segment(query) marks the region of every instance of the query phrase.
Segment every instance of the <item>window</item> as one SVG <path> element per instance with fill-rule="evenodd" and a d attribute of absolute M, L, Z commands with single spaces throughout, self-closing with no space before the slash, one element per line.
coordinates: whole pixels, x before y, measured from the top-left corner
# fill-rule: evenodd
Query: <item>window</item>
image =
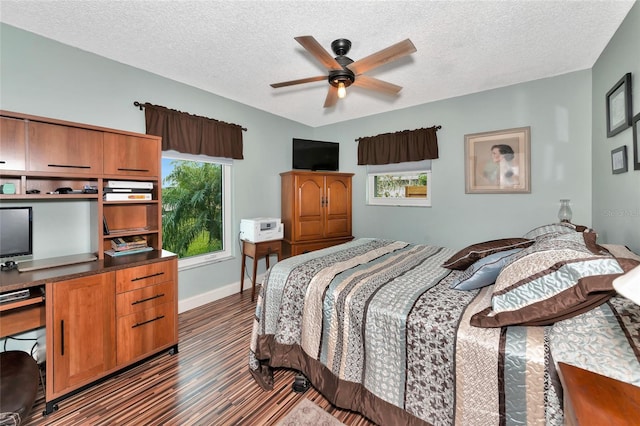
<path fill-rule="evenodd" d="M 368 177 L 367 204 L 372 205 L 415 206 L 431 207 L 431 160 L 401 163 L 382 165 L 367 165 L 367 173 Z"/>
<path fill-rule="evenodd" d="M 187 268 L 219 260 L 231 256 L 231 248 L 230 181 L 232 161 L 228 159 L 214 158 L 201 155 L 192 155 L 171 151 L 164 151 L 162 161 L 162 190 L 163 248 L 179 255 L 179 268 Z"/>

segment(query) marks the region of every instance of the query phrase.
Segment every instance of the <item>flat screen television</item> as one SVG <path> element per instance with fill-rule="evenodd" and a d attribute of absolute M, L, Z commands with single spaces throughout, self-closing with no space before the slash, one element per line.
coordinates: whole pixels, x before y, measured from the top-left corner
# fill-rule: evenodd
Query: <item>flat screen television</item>
<path fill-rule="evenodd" d="M 0 207 L 0 259 L 18 256 L 28 255 L 32 255 L 33 238 L 32 225 L 33 216 L 32 207 Z"/>
<path fill-rule="evenodd" d="M 292 145 L 292 168 L 295 170 L 310 170 L 315 171 L 319 170 L 328 171 L 339 171 L 339 143 L 293 138 Z"/>

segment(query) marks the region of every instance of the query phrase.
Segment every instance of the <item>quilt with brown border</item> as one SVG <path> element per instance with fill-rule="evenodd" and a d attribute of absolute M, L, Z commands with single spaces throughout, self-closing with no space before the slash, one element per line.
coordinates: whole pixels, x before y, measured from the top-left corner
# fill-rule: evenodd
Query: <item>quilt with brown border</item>
<path fill-rule="evenodd" d="M 469 325 L 470 316 L 490 305 L 491 287 L 473 291 L 459 291 L 448 288 L 458 271 L 451 271 L 440 266 L 455 253 L 452 249 L 377 239 L 359 239 L 346 244 L 286 259 L 275 265 L 267 274 L 258 299 L 250 353 L 249 368 L 257 382 L 265 389 L 273 388 L 272 368 L 283 367 L 299 370 L 335 405 L 360 412 L 378 424 L 470 424 L 562 424 L 562 416 L 559 387 L 549 348 L 550 327 L 512 327 L 501 329 L 476 328 Z"/>

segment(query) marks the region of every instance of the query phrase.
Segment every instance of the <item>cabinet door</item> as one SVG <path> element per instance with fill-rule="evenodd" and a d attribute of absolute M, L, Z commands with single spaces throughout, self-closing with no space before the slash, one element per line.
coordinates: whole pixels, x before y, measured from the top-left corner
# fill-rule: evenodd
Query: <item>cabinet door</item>
<path fill-rule="evenodd" d="M 85 174 L 95 176 L 102 174 L 103 132 L 60 125 L 36 122 L 29 122 L 28 128 L 29 140 L 28 170 L 32 171 L 53 172 L 68 174 Z"/>
<path fill-rule="evenodd" d="M 351 177 L 337 176 L 327 175 L 326 179 L 325 212 L 324 222 L 325 236 L 327 238 L 347 236 L 351 236 L 351 202 L 352 198 L 351 189 Z"/>
<path fill-rule="evenodd" d="M 52 290 L 53 296 L 51 301 L 47 300 L 47 310 L 52 309 L 52 324 L 47 322 L 47 360 L 53 365 L 47 365 L 47 377 L 53 377 L 53 389 L 47 384 L 47 395 L 51 397 L 50 390 L 57 394 L 92 381 L 98 378 L 107 371 L 115 367 L 116 361 L 115 334 L 115 282 L 114 273 L 110 272 L 49 284 L 47 288 Z M 48 372 L 53 371 L 53 376 Z"/>
<path fill-rule="evenodd" d="M 160 153 L 159 139 L 146 138 L 110 133 L 104 133 L 104 174 L 109 175 L 143 176 L 154 177 L 159 176 Z"/>
<path fill-rule="evenodd" d="M 296 184 L 294 224 L 295 229 L 294 238 L 297 241 L 323 238 L 324 198 L 324 177 L 321 175 L 299 175 L 295 177 Z"/>
<path fill-rule="evenodd" d="M 26 164 L 26 150 L 25 146 L 26 134 L 26 122 L 23 120 L 4 117 L 0 117 L 0 169 L 5 170 L 25 170 Z"/>

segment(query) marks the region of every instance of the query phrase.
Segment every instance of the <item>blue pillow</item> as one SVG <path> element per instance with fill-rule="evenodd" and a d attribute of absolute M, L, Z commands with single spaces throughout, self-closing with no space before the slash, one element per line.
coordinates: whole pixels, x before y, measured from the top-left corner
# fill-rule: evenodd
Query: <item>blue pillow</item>
<path fill-rule="evenodd" d="M 467 268 L 457 279 L 452 282 L 450 288 L 465 291 L 477 289 L 489 285 L 493 284 L 496 280 L 503 267 L 510 259 L 514 254 L 522 250 L 522 248 L 519 248 L 495 253 L 477 261 Z"/>

